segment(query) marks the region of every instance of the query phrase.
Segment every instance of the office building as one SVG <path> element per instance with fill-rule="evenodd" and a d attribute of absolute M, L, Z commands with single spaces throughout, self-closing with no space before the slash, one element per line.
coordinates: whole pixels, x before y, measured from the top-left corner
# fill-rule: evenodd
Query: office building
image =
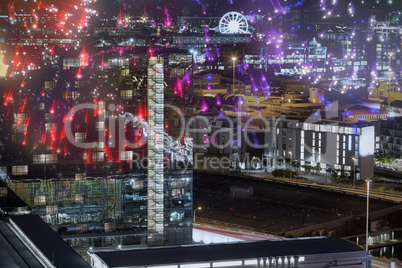
<path fill-rule="evenodd" d="M 89 248 L 139 244 L 158 245 L 187 244 L 192 242 L 192 140 L 188 133 L 182 133 L 182 120 L 192 115 L 191 103 L 195 100 L 192 94 L 192 55 L 177 51 L 156 51 L 151 54 L 140 50 L 135 55 L 128 53 L 110 60 L 101 56 L 88 66 L 74 66 L 60 71 L 65 79 L 44 81 L 42 94 L 37 105 L 17 109 L 14 115 L 5 119 L 4 124 L 12 127 L 2 129 L 3 134 L 11 137 L 6 146 L 17 148 L 15 154 L 9 150 L 10 158 L 2 158 L 1 168 L 5 176 L 11 177 L 7 185 L 30 206 L 33 214 L 37 214 L 74 247 L 80 250 Z M 18 158 L 19 152 L 26 147 L 33 148 Z M 15 97 L 15 105 L 23 104 L 23 99 Z M 61 96 L 59 103 L 53 100 Z"/>
<path fill-rule="evenodd" d="M 391 118 L 387 120 L 380 121 L 374 122 L 375 130 L 375 147 L 376 151 L 392 154 L 395 154 L 398 158 L 402 158 L 402 120 L 401 116 L 396 118 Z"/>
<path fill-rule="evenodd" d="M 305 171 L 307 165 L 316 169 L 322 174 L 333 171 L 339 174 L 342 171 L 346 172 L 353 176 L 352 172 L 355 171 L 357 180 L 369 178 L 373 177 L 374 134 L 374 126 L 364 124 L 358 125 L 315 121 L 311 123 L 311 120 L 303 121 L 288 119 L 280 119 L 270 122 L 270 126 L 266 133 L 266 144 L 269 144 L 264 153 L 272 167 L 277 168 L 290 168 L 284 164 L 292 160 L 300 164 L 300 171 Z"/>

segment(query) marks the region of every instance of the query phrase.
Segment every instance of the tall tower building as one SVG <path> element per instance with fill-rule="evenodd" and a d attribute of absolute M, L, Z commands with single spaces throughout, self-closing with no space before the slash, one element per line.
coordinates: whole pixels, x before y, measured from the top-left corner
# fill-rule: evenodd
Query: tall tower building
<path fill-rule="evenodd" d="M 150 235 L 149 239 L 155 240 L 156 243 L 163 243 L 164 221 L 164 172 L 163 168 L 164 160 L 164 84 L 163 57 L 149 57 L 148 62 L 147 76 L 148 82 L 147 98 L 148 118 L 148 133 L 147 144 L 148 168 L 147 189 L 148 203 L 147 201 L 148 211 L 147 226 L 148 230 L 155 230 L 156 234 Z"/>

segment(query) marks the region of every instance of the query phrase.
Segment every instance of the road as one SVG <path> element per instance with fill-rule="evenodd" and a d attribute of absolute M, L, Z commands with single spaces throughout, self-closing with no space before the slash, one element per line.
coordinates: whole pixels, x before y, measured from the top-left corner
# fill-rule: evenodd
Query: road
<path fill-rule="evenodd" d="M 197 218 L 208 219 L 208 224 L 212 221 L 222 222 L 229 226 L 235 226 L 244 227 L 265 233 L 280 234 L 287 231 L 302 228 L 307 226 L 326 222 L 350 215 L 358 215 L 366 212 L 366 198 L 363 193 L 356 191 L 353 196 L 347 192 L 339 192 L 335 189 L 324 189 L 320 186 L 316 187 L 307 187 L 303 185 L 291 184 L 275 181 L 266 181 L 245 177 L 206 173 L 194 171 L 194 207 L 200 206 L 204 208 L 197 212 Z M 231 198 L 229 194 L 231 185 L 246 188 L 251 186 L 254 192 L 253 196 L 247 199 Z M 396 204 L 390 200 L 370 199 L 370 212 L 386 208 Z"/>
<path fill-rule="evenodd" d="M 256 232 L 252 232 L 245 230 L 236 228 L 213 224 L 194 224 L 193 228 L 199 230 L 201 230 L 213 233 L 231 237 L 246 241 L 270 240 L 285 239 L 284 237 L 276 236 L 263 233 Z"/>
<path fill-rule="evenodd" d="M 328 185 L 322 184 L 291 181 L 289 179 L 288 183 L 291 184 L 310 186 L 316 187 L 320 187 L 323 189 L 327 189 L 346 193 L 357 194 L 361 195 L 366 196 L 366 189 L 363 187 L 357 187 L 353 188 L 352 186 L 347 186 L 339 184 L 339 186 Z M 402 194 L 391 194 L 386 192 L 382 192 L 378 190 L 375 191 L 371 190 L 370 192 L 370 196 L 383 199 L 386 199 L 393 202 L 402 204 Z M 242 173 L 251 177 L 265 179 L 269 181 L 273 179 L 266 178 L 271 175 L 263 171 L 247 171 Z M 331 179 L 329 177 L 307 174 L 303 174 L 303 177 L 321 183 L 331 183 Z M 382 183 L 376 182 L 372 182 L 372 185 L 379 186 L 384 186 L 390 188 L 401 185 L 399 184 Z"/>

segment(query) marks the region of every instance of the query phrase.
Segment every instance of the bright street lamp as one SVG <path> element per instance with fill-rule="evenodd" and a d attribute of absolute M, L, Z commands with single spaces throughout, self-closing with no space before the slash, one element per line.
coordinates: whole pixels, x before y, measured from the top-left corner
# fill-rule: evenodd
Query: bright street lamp
<path fill-rule="evenodd" d="M 369 228 L 369 193 L 370 183 L 371 181 L 368 177 L 366 181 L 367 183 L 367 197 L 366 220 L 366 250 L 368 253 L 368 243 L 369 238 L 368 234 Z"/>
<path fill-rule="evenodd" d="M 237 124 L 237 150 L 239 150 L 241 143 L 240 144 L 241 134 L 241 120 L 239 120 Z M 235 65 L 237 59 L 236 57 L 232 57 L 233 69 L 233 82 L 232 95 L 235 96 Z M 241 114 L 239 114 L 239 111 L 241 112 L 243 110 L 241 109 L 240 96 L 237 101 L 237 111 L 236 115 L 239 119 L 239 115 L 241 116 Z M 237 162 L 235 159 L 235 167 L 237 170 Z M 235 102 L 236 97 L 234 97 L 233 101 L 234 100 Z M 235 152 L 239 155 L 239 151 Z"/>
<path fill-rule="evenodd" d="M 355 187 L 356 183 L 356 161 L 355 157 L 352 158 L 353 162 L 353 187 Z"/>
<path fill-rule="evenodd" d="M 235 63 L 237 59 L 236 57 L 232 57 L 233 69 L 233 96 L 235 92 Z"/>
<path fill-rule="evenodd" d="M 201 210 L 202 208 L 203 207 L 198 207 L 194 210 L 193 217 L 193 222 L 195 225 L 195 218 L 196 220 L 195 213 L 197 210 Z"/>
<path fill-rule="evenodd" d="M 290 159 L 290 178 L 292 178 L 292 153 L 293 152 L 289 151 Z"/>

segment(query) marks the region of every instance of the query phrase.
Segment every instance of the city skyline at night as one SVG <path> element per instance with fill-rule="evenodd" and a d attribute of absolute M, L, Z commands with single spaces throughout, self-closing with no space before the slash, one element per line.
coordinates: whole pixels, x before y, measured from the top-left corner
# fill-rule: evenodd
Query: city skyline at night
<path fill-rule="evenodd" d="M 262 237 L 285 239 L 283 244 L 296 245 L 301 237 L 312 237 L 304 243 L 312 246 L 305 252 L 281 250 L 268 256 L 244 252 L 238 256 L 202 258 L 150 260 L 150 265 L 227 266 L 272 267 L 285 264 L 291 267 L 308 267 L 316 254 L 329 254 L 336 253 L 340 263 L 351 251 L 361 255 L 348 262 L 369 267 L 369 255 L 400 258 L 401 220 L 402 134 L 402 2 L 398 0 L 216 0 L 169 1 L 119 0 L 8 0 L 0 2 L 0 171 L 2 197 L 17 198 L 15 208 L 6 202 L 1 208 L 6 228 L 23 228 L 23 221 L 16 220 L 21 226 L 10 225 L 19 214 L 35 214 L 46 223 L 93 267 L 133 266 L 129 251 L 137 248 L 187 245 L 189 254 L 196 251 L 194 244 L 206 244 L 221 235 L 247 241 Z M 251 244 L 243 248 L 273 247 L 273 242 Z M 119 250 L 127 250 L 125 257 L 118 261 Z M 236 234 L 225 234 L 224 228 L 231 228 Z M 331 251 L 343 244 L 348 250 Z M 344 243 L 333 239 L 349 239 Z M 102 254 L 104 249 L 115 253 Z M 226 251 L 225 245 L 216 249 Z"/>

